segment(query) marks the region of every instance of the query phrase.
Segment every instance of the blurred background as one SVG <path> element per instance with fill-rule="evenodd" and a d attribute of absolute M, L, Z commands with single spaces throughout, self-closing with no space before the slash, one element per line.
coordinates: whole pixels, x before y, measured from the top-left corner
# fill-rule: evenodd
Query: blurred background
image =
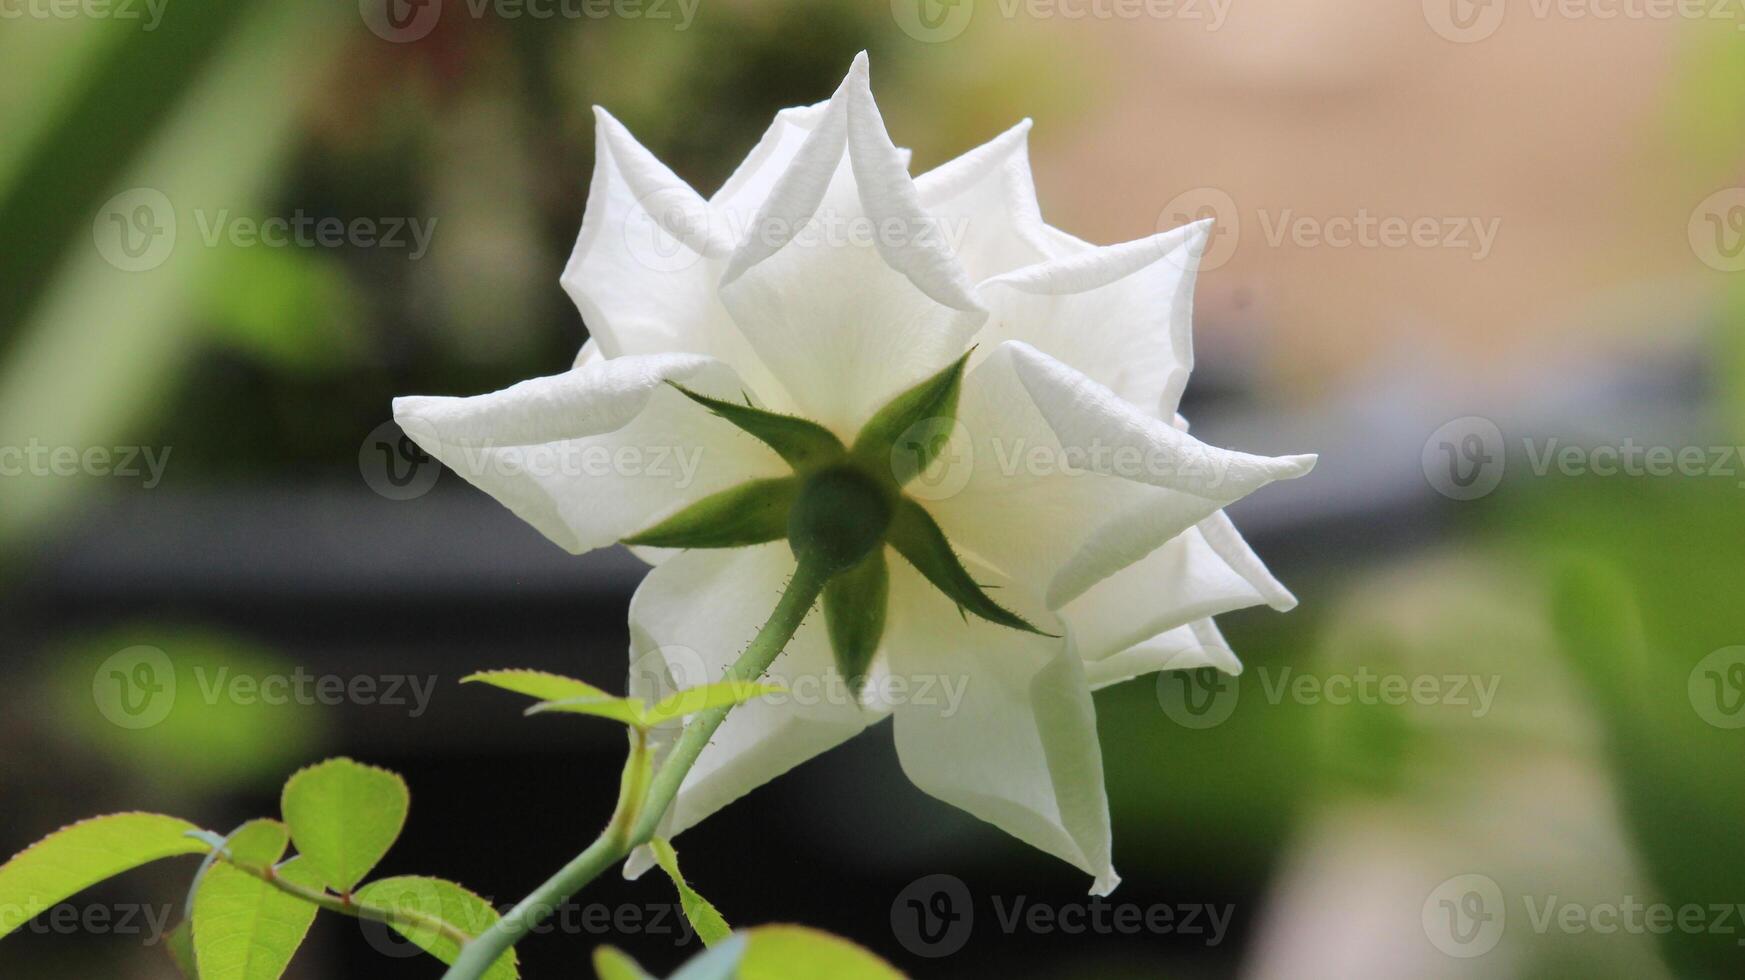
<path fill-rule="evenodd" d="M 451 0 L 385 9 L 373 0 L 0 0 L 0 728 L 0 851 L 10 854 L 70 820 L 125 808 L 170 812 L 219 829 L 275 809 L 278 785 L 295 767 L 340 752 L 402 771 L 414 790 L 411 822 L 382 871 L 446 875 L 501 903 L 522 895 L 597 832 L 623 747 L 613 726 L 520 717 L 514 700 L 455 683 L 481 666 L 541 666 L 613 686 L 622 672 L 626 605 L 643 567 L 623 551 L 570 558 L 462 481 L 409 454 L 387 414 L 396 393 L 478 393 L 567 368 L 587 329 L 556 284 L 584 211 L 597 102 L 705 194 L 718 186 L 780 108 L 824 99 L 863 47 L 892 133 L 921 172 L 1032 116 L 1034 171 L 1049 222 L 1095 242 L 1126 241 L 1206 215 L 1219 218 L 1196 308 L 1197 368 L 1183 408 L 1204 440 L 1252 452 L 1320 452 L 1315 474 L 1246 499 L 1233 515 L 1302 607 L 1221 617 L 1244 676 L 1155 675 L 1097 695 L 1122 889 L 1092 904 L 1081 875 L 913 789 L 882 726 L 766 787 L 682 838 L 687 876 L 736 924 L 797 920 L 854 938 L 916 977 L 1733 977 L 1745 966 L 1745 603 L 1739 598 L 1745 507 L 1745 98 L 1745 4 L 1335 0 L 640 0 Z M 127 876 L 0 943 L 0 976 L 170 978 L 153 919 L 174 922 L 191 867 L 174 862 Z M 664 881 L 612 879 L 584 893 L 568 927 L 522 944 L 528 976 L 580 976 L 593 946 L 611 941 L 665 972 L 694 951 Z M 435 964 L 355 925 L 322 917 L 291 975 L 431 977 Z M 923 929 L 902 910 L 944 887 L 967 916 Z"/>

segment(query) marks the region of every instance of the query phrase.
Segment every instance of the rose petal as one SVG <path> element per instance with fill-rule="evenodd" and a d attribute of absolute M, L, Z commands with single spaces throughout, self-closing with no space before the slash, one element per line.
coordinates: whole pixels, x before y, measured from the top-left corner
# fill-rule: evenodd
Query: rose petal
<path fill-rule="evenodd" d="M 1283 611 L 1295 606 L 1295 598 L 1271 576 L 1220 511 L 1160 546 L 1140 560 L 1106 578 L 1061 608 L 1061 615 L 1070 622 L 1087 664 L 1112 656 L 1151 637 L 1199 619 L 1264 603 Z"/>
<path fill-rule="evenodd" d="M 1069 638 L 1040 636 L 959 617 L 953 605 L 910 568 L 894 564 L 887 647 L 892 678 L 907 681 L 907 691 L 940 690 L 950 683 L 962 691 L 962 700 L 912 697 L 895 704 L 894 721 L 897 752 L 905 772 L 922 790 L 1094 875 L 1093 893 L 1106 895 L 1119 881 L 1110 861 L 1110 824 L 1094 713 L 1084 666 Z M 1035 598 L 1021 599 L 1021 589 L 1009 586 L 1000 594 L 1037 622 L 1055 622 Z"/>
<path fill-rule="evenodd" d="M 432 456 L 492 496 L 572 554 L 609 545 L 710 494 L 755 478 L 783 475 L 788 469 L 775 454 L 704 410 L 664 383 L 670 380 L 730 398 L 741 392 L 739 377 L 722 363 L 706 357 L 670 354 L 591 361 L 564 374 L 526 381 L 494 393 L 468 398 L 425 396 L 401 397 L 394 401 L 394 416 L 409 437 Z"/>
<path fill-rule="evenodd" d="M 1098 689 L 1138 677 L 1166 670 L 1189 670 L 1210 666 L 1231 675 L 1242 673 L 1242 666 L 1230 649 L 1212 619 L 1201 619 L 1166 631 L 1118 653 L 1085 665 L 1091 688 Z"/>
<path fill-rule="evenodd" d="M 588 325 L 592 342 L 605 357 L 679 352 L 709 355 L 731 366 L 764 402 L 786 409 L 791 401 L 769 375 L 720 303 L 715 287 L 731 247 L 729 222 L 636 141 L 620 122 L 596 108 L 596 162 L 582 229 L 561 281 Z"/>
<path fill-rule="evenodd" d="M 966 445 L 942 455 L 943 476 L 928 474 L 911 486 L 956 544 L 1043 592 L 1050 608 L 1059 608 L 1103 579 L 1140 559 L 1233 501 L 1274 480 L 1304 475 L 1315 462 L 1311 456 L 1268 458 L 1215 448 L 1144 412 L 1077 371 L 1021 342 L 1003 343 L 965 377 L 958 418 Z"/>
<path fill-rule="evenodd" d="M 921 208 L 901 154 L 888 139 L 867 85 L 865 59 L 861 56 L 830 101 L 728 263 L 721 285 L 722 300 L 751 344 L 806 415 L 849 437 L 886 400 L 958 357 L 985 317 L 937 222 Z"/>
<path fill-rule="evenodd" d="M 1141 408 L 1165 418 L 1174 415 L 1192 367 L 1192 308 L 1195 277 L 1211 226 L 1209 219 L 1130 243 L 1081 251 L 1011 271 L 983 283 L 979 293 L 993 313 L 982 336 L 987 343 L 1021 340 L 1085 374 Z"/>
<path fill-rule="evenodd" d="M 687 829 L 724 806 L 797 765 L 845 741 L 883 715 L 858 707 L 837 675 L 821 615 L 814 610 L 772 666 L 765 679 L 788 689 L 787 694 L 735 707 L 692 768 L 661 825 L 668 837 Z M 637 590 L 630 611 L 633 648 L 632 693 L 646 698 L 667 692 L 648 686 L 647 656 L 667 662 L 679 688 L 717 681 L 763 624 L 794 571 L 795 560 L 785 541 L 750 548 L 683 552 L 652 571 Z"/>
<path fill-rule="evenodd" d="M 915 179 L 920 204 L 942 223 L 970 279 L 975 282 L 1043 261 L 1057 253 L 1045 229 L 1036 197 L 1026 143 L 1032 121 L 1026 119 L 995 139 Z"/>

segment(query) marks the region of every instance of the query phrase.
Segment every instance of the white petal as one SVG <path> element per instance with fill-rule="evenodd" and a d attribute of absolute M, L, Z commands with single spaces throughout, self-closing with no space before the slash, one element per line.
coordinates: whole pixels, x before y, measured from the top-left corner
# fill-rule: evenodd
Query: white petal
<path fill-rule="evenodd" d="M 526 381 L 494 393 L 473 397 L 412 396 L 395 399 L 394 414 L 401 427 L 425 451 L 498 500 L 566 550 L 576 553 L 604 546 L 651 525 L 703 497 L 754 478 L 784 475 L 788 467 L 770 450 L 665 384 L 669 379 L 718 397 L 739 397 L 739 377 L 718 361 L 693 355 L 656 355 L 591 361 L 564 374 Z"/>
<path fill-rule="evenodd" d="M 1303 475 L 1313 466 L 1313 456 L 1268 458 L 1214 448 L 1137 408 L 1094 381 L 1025 344 L 1012 341 L 999 346 L 966 376 L 959 408 L 963 446 L 943 454 L 935 465 L 956 473 L 956 479 L 928 474 L 908 488 L 923 499 L 953 542 L 1046 594 L 1049 607 L 1058 609 L 1106 577 L 1135 562 L 1235 500 L 1272 481 Z"/>
<path fill-rule="evenodd" d="M 862 709 L 849 698 L 837 674 L 820 613 L 815 609 L 765 676 L 790 693 L 741 705 L 732 711 L 687 776 L 661 827 L 669 835 L 681 832 L 760 785 L 853 736 L 883 715 Z M 650 573 L 637 591 L 630 609 L 634 665 L 651 656 L 666 660 L 681 687 L 719 680 L 768 617 L 794 570 L 795 562 L 785 541 L 750 548 L 689 551 L 671 558 Z M 646 688 L 649 671 L 632 668 L 632 690 L 640 696 L 663 693 Z"/>
<path fill-rule="evenodd" d="M 1028 158 L 1027 137 L 1032 124 L 1028 118 L 999 137 L 915 179 L 921 205 L 941 222 L 971 280 L 976 282 L 1043 261 L 1057 253 L 1042 220 Z"/>
<path fill-rule="evenodd" d="M 905 773 L 924 791 L 997 826 L 1029 844 L 1072 863 L 1095 877 L 1093 893 L 1106 894 L 1120 881 L 1112 867 L 1109 817 L 1094 712 L 1084 667 L 1070 639 L 1040 636 L 961 617 L 953 604 L 901 561 L 894 564 L 886 646 L 893 678 L 908 678 L 910 691 L 956 685 L 962 700 L 914 697 L 897 703 L 894 716 L 896 747 Z M 1035 599 L 1023 600 L 1021 589 L 1007 587 L 997 593 L 1018 612 L 1046 625 L 1055 622 Z M 972 569 L 983 582 L 987 569 Z"/>
<path fill-rule="evenodd" d="M 786 395 L 773 381 L 720 303 L 715 287 L 730 249 L 730 223 L 635 140 L 621 124 L 602 109 L 596 109 L 596 162 L 582 229 L 561 281 L 588 325 L 591 343 L 605 357 L 665 353 L 696 353 L 714 357 L 731 366 L 764 402 L 786 408 Z"/>
<path fill-rule="evenodd" d="M 1070 621 L 1087 664 L 1110 656 L 1158 634 L 1200 619 L 1264 603 L 1283 612 L 1295 606 L 1295 598 L 1269 573 L 1220 511 L 1157 548 L 1144 558 L 1106 578 L 1061 608 L 1061 615 Z"/>
<path fill-rule="evenodd" d="M 759 356 L 807 415 L 849 437 L 886 400 L 959 356 L 985 318 L 939 224 L 921 208 L 901 154 L 887 137 L 868 88 L 863 55 L 827 106 L 728 262 L 720 297 Z"/>
<path fill-rule="evenodd" d="M 1099 689 L 1144 675 L 1166 670 L 1189 670 L 1210 666 L 1231 675 L 1241 674 L 1242 666 L 1211 619 L 1200 619 L 1161 633 L 1114 655 L 1086 664 L 1086 671 L 1092 689 Z"/>
<path fill-rule="evenodd" d="M 749 228 L 749 220 L 769 197 L 776 183 L 787 170 L 808 138 L 823 118 L 830 103 L 823 102 L 808 106 L 780 110 L 760 141 L 712 198 L 711 203 L 718 212 L 744 219 L 745 226 Z"/>
<path fill-rule="evenodd" d="M 987 342 L 1021 340 L 1071 366 L 1148 412 L 1166 417 L 1174 415 L 1192 367 L 1192 309 L 1195 275 L 1212 224 L 1209 219 L 1131 243 L 1080 251 L 1009 272 L 981 284 L 980 295 L 993 312 L 983 335 Z"/>

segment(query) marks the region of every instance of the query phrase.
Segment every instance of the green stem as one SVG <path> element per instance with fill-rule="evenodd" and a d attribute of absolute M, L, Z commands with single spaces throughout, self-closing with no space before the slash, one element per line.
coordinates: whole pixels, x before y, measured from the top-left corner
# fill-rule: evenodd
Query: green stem
<path fill-rule="evenodd" d="M 627 811 L 622 796 L 611 826 L 597 840 L 521 901 L 478 938 L 467 944 L 443 980 L 477 980 L 528 932 L 557 910 L 570 896 L 652 837 L 661 819 L 679 791 L 682 782 L 732 707 L 727 706 L 694 715 L 654 775 L 642 807 L 628 809 L 636 816 L 628 834 L 620 830 L 621 818 Z M 770 617 L 722 680 L 754 681 L 762 675 L 785 648 L 820 595 L 829 576 L 828 570 L 804 563 L 796 571 Z"/>
<path fill-rule="evenodd" d="M 314 890 L 287 880 L 272 867 L 259 867 L 235 861 L 221 854 L 221 860 L 283 892 L 328 911 L 364 920 L 402 926 L 408 929 L 435 932 L 462 946 L 473 940 L 471 936 L 453 925 L 440 919 L 404 910 L 364 906 L 356 903 L 348 896 L 338 896 L 322 891 Z"/>

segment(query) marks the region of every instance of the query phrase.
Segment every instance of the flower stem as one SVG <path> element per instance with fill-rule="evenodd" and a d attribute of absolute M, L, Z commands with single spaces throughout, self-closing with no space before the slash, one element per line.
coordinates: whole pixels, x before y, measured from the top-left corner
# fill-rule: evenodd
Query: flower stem
<path fill-rule="evenodd" d="M 358 904 L 348 895 L 335 895 L 305 887 L 284 878 L 271 866 L 256 866 L 232 860 L 221 854 L 220 860 L 285 893 L 328 911 L 345 916 L 439 934 L 461 946 L 472 940 L 467 933 L 445 921 L 410 910 L 371 907 Z"/>
<path fill-rule="evenodd" d="M 684 779 L 732 707 L 724 706 L 694 715 L 649 783 L 647 795 L 640 807 L 627 803 L 629 778 L 611 825 L 598 839 L 471 942 L 466 944 L 443 980 L 477 980 L 519 940 L 551 914 L 574 893 L 653 837 L 662 817 L 675 798 Z M 754 681 L 761 676 L 787 645 L 819 597 L 830 572 L 811 563 L 800 564 L 770 617 L 722 680 Z M 638 759 L 637 745 L 633 742 L 630 769 L 647 763 Z"/>

